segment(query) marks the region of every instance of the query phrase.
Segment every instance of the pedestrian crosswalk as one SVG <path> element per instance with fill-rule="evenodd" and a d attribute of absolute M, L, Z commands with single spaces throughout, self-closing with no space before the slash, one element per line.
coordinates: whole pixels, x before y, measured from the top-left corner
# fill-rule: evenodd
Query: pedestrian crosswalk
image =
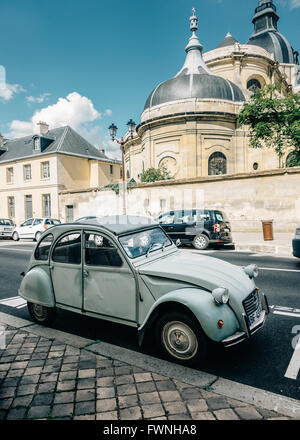
<path fill-rule="evenodd" d="M 26 300 L 25 300 L 19 296 L 15 296 L 17 297 L 6 298 L 2 300 L 0 300 L 0 305 L 3 305 L 16 308 L 19 309 L 25 308 L 27 304 Z"/>

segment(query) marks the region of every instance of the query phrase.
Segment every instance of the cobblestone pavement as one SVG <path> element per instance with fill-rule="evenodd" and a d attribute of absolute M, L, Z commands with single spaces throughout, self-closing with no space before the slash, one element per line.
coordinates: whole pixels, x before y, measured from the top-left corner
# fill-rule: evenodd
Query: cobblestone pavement
<path fill-rule="evenodd" d="M 21 329 L 6 326 L 6 350 L 0 350 L 0 420 L 36 419 L 135 420 L 141 419 L 182 420 L 252 420 L 261 419 L 276 420 L 289 418 L 276 413 L 216 394 L 212 391 L 183 383 L 116 360 L 93 354 L 87 349 L 78 349 L 55 340 L 37 336 Z"/>

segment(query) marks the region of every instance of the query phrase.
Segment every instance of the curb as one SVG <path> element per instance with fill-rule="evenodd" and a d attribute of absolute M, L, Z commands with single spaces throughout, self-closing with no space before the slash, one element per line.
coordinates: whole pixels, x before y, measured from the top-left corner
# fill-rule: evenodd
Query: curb
<path fill-rule="evenodd" d="M 287 257 L 294 258 L 292 253 L 292 249 L 286 246 L 277 245 L 271 244 L 260 244 L 252 243 L 254 244 L 249 243 L 251 244 L 239 245 L 240 244 L 235 244 L 235 250 L 238 251 L 243 251 L 267 254 L 275 254 L 275 256 Z"/>
<path fill-rule="evenodd" d="M 212 375 L 208 373 L 181 366 L 170 362 L 124 348 L 116 346 L 103 342 L 98 342 L 54 329 L 41 326 L 30 321 L 0 312 L 0 323 L 8 325 L 50 339 L 56 339 L 69 345 L 89 351 L 95 354 L 122 361 L 130 365 L 134 362 L 134 365 L 147 370 L 188 384 L 207 389 L 209 391 L 253 405 L 265 409 L 277 412 L 292 418 L 300 419 L 300 401 L 236 382 Z"/>
<path fill-rule="evenodd" d="M 55 339 L 69 345 L 86 350 L 95 354 L 122 361 L 132 366 L 134 359 L 134 365 L 152 372 L 199 387 L 223 396 L 234 399 L 265 409 L 277 412 L 292 418 L 300 419 L 300 401 L 247 385 L 221 378 L 205 372 L 192 369 L 144 354 L 103 342 L 98 342 L 88 339 L 50 328 L 41 326 L 30 321 L 10 315 L 6 313 L 0 312 L 0 323 L 4 324 L 50 339 Z"/>

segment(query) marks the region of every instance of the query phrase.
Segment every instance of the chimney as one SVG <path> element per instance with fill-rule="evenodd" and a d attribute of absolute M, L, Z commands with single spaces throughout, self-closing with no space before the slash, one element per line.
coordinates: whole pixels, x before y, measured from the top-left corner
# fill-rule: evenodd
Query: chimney
<path fill-rule="evenodd" d="M 47 134 L 49 130 L 49 125 L 45 122 L 40 121 L 37 123 L 38 129 L 38 134 L 43 135 Z"/>
<path fill-rule="evenodd" d="M 101 152 L 99 153 L 105 154 L 105 150 L 103 149 L 98 150 Z"/>

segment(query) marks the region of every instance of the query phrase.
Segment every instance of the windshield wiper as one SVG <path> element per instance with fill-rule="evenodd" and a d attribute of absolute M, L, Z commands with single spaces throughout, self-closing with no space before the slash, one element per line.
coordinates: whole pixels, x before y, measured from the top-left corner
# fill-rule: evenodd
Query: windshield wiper
<path fill-rule="evenodd" d="M 163 244 L 162 247 L 162 251 L 164 251 L 166 245 L 169 241 L 170 240 L 166 239 Z"/>
<path fill-rule="evenodd" d="M 153 247 L 155 243 L 151 243 L 147 250 L 146 255 L 146 257 L 148 257 L 150 252 Z"/>

